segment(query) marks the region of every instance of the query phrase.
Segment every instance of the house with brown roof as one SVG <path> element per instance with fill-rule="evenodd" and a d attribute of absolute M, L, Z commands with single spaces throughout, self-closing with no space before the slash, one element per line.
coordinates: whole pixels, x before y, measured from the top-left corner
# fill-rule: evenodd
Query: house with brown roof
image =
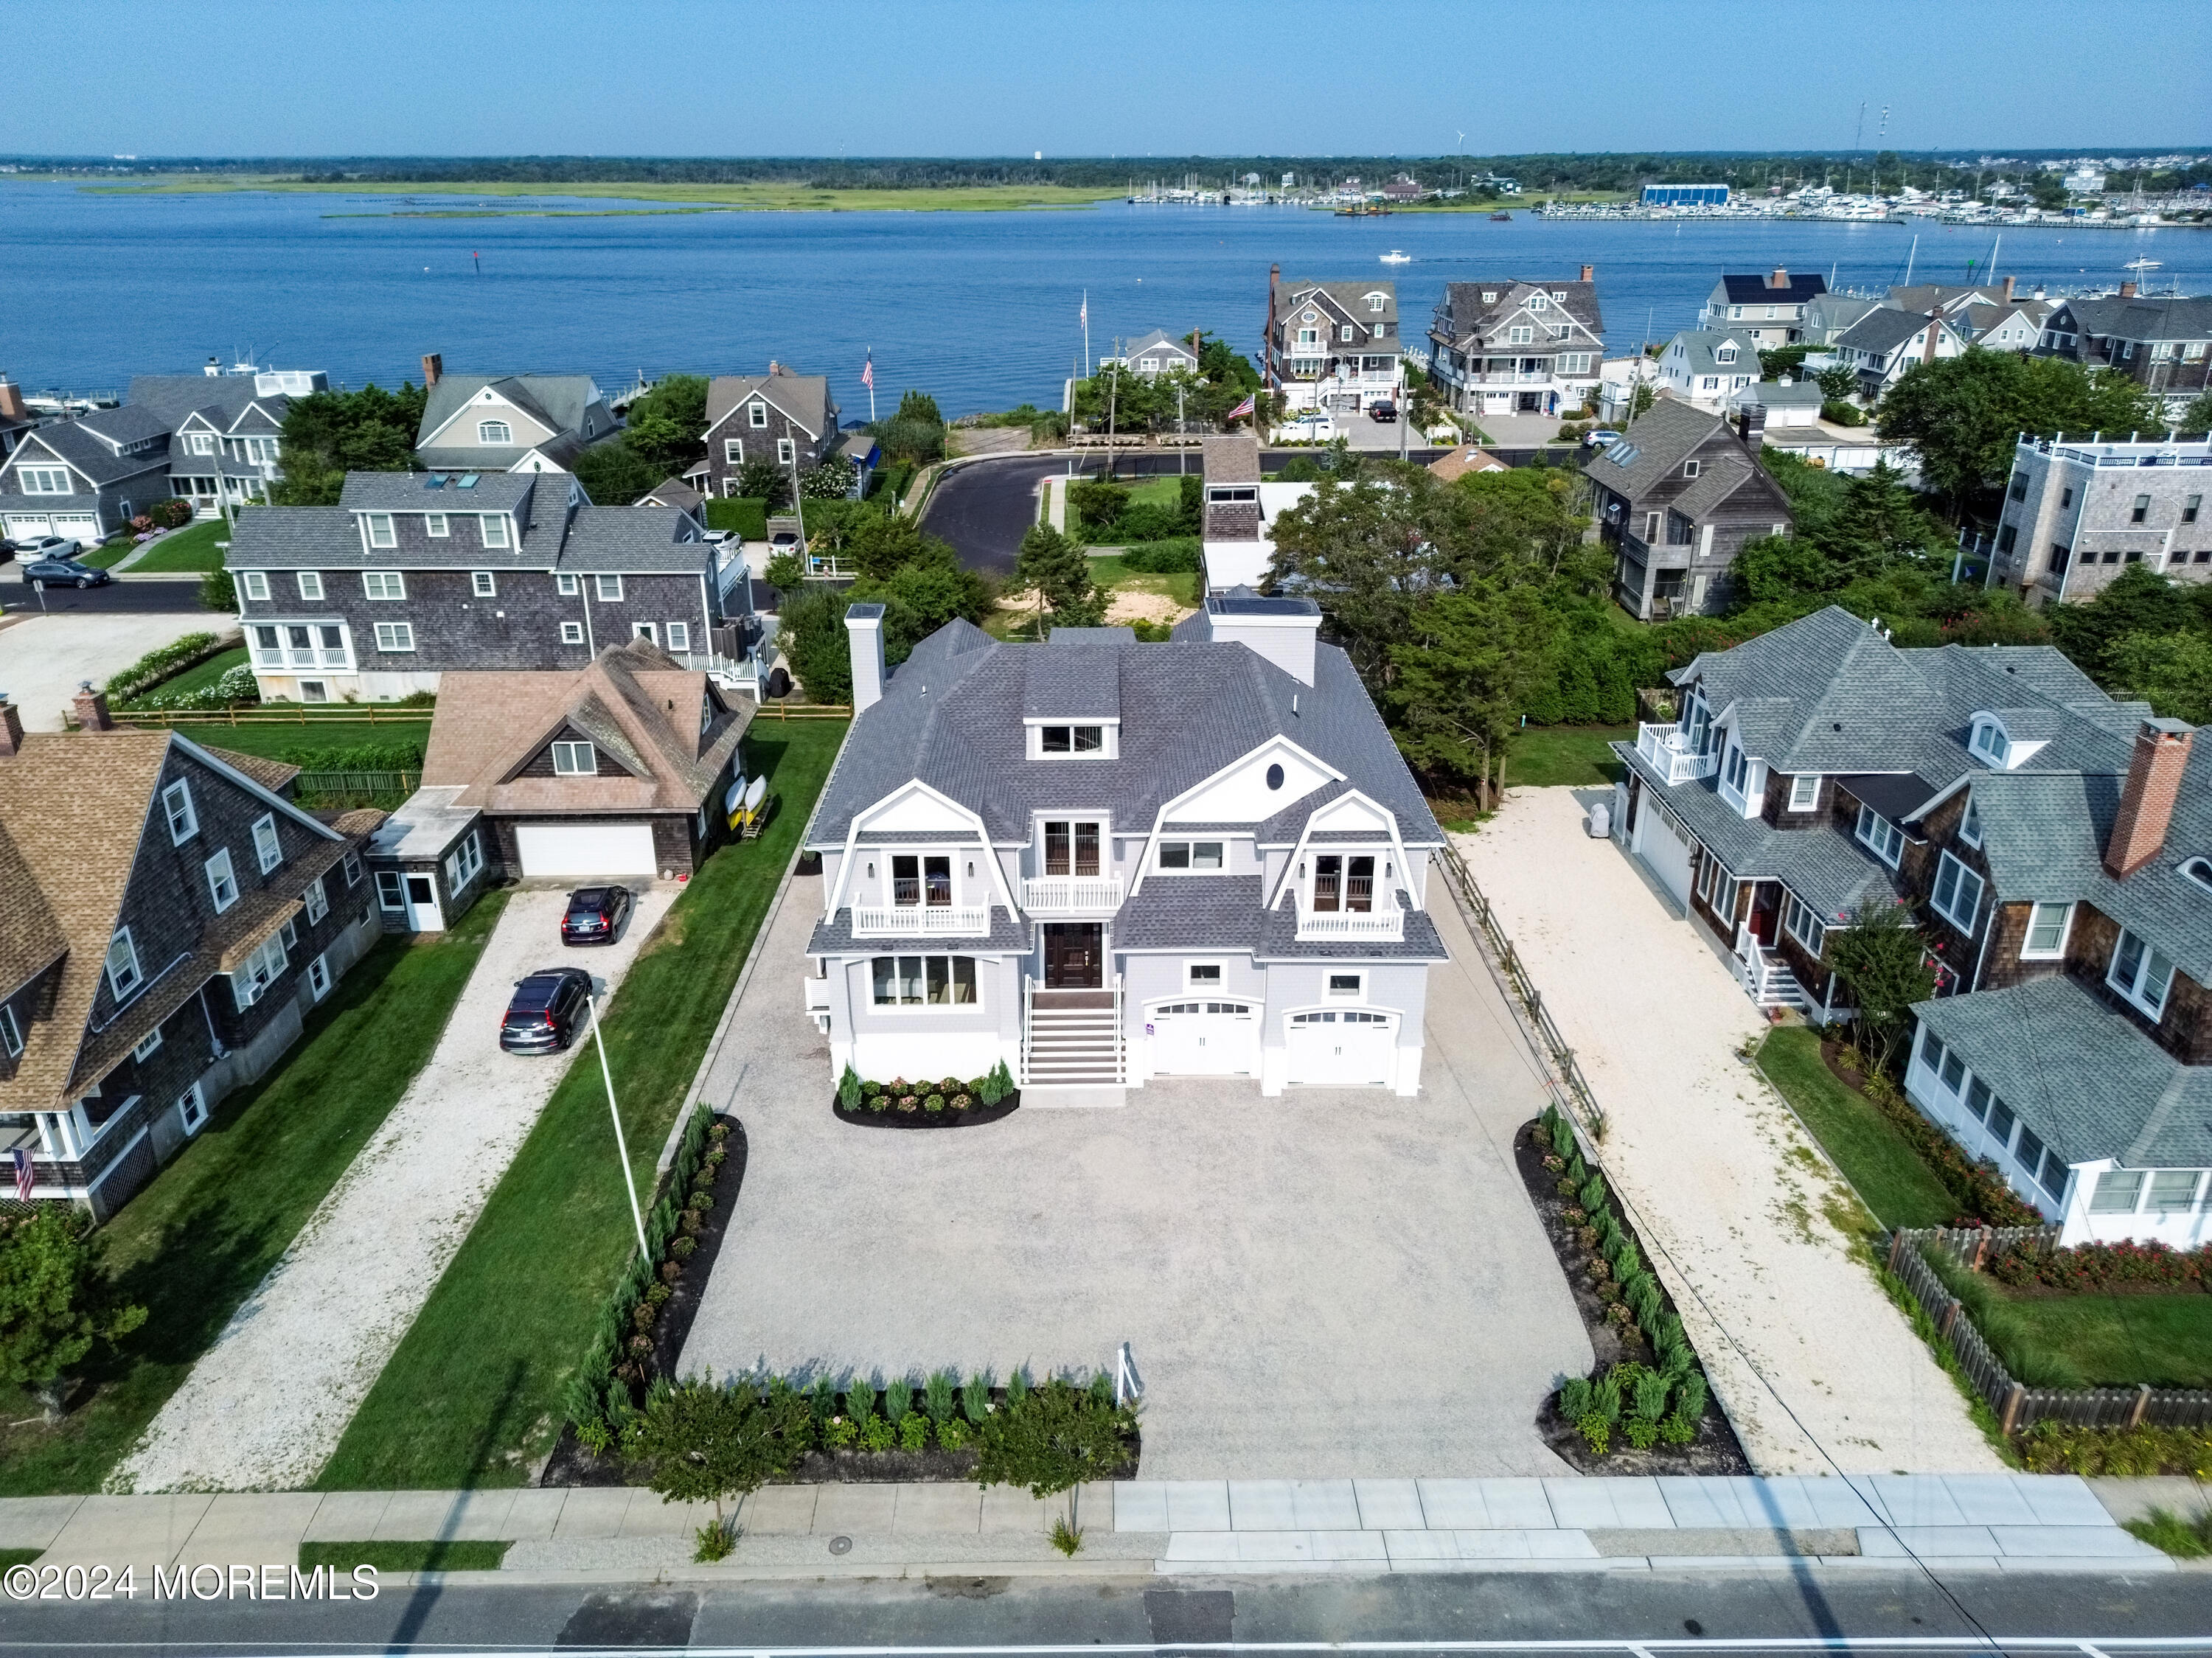
<path fill-rule="evenodd" d="M 796 374 L 773 360 L 765 376 L 717 375 L 710 381 L 707 404 L 706 457 L 686 472 L 684 480 L 711 498 L 734 497 L 740 494 L 740 472 L 747 463 L 765 460 L 803 474 L 817 467 L 839 448 L 838 406 L 833 402 L 825 376 Z"/>
<path fill-rule="evenodd" d="M 379 829 L 367 853 L 387 928 L 431 931 L 448 925 L 493 878 L 687 878 L 726 834 L 732 793 L 744 785 L 742 741 L 757 705 L 724 693 L 706 672 L 684 669 L 647 640 L 609 647 L 583 669 L 526 672 L 471 672 L 449 675 L 431 727 L 419 790 Z M 456 855 L 474 840 L 481 856 Z"/>
<path fill-rule="evenodd" d="M 33 1199 L 77 1202 L 105 1219 L 204 1127 L 225 1094 L 264 1073 L 301 1033 L 305 1017 L 377 937 L 359 847 L 374 813 L 325 823 L 288 798 L 295 768 L 198 744 L 176 732 L 116 731 L 101 698 L 88 691 L 78 699 L 78 731 L 26 734 L 15 707 L 0 701 L 0 1151 L 30 1166 Z"/>
<path fill-rule="evenodd" d="M 1450 450 L 1429 465 L 1428 470 L 1439 479 L 1448 483 L 1471 473 L 1492 472 L 1510 470 L 1507 464 L 1478 445 L 1461 445 Z"/>

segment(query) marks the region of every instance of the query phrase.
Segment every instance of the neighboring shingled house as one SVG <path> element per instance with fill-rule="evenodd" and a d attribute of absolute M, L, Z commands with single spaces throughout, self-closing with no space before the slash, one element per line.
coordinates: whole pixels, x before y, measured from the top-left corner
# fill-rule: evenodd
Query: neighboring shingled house
<path fill-rule="evenodd" d="M 1725 274 L 1717 282 L 1699 316 L 1700 327 L 1706 330 L 1740 330 L 1749 337 L 1756 349 L 1773 349 L 1805 341 L 1808 308 L 1828 291 L 1826 280 L 1818 273 L 1794 273 L 1778 265 L 1767 273 Z"/>
<path fill-rule="evenodd" d="M 1600 382 L 1604 329 L 1595 283 L 1595 266 L 1584 265 L 1575 282 L 1504 278 L 1448 283 L 1430 327 L 1431 377 L 1448 406 L 1474 414 L 1509 412 L 1555 414 L 1595 398 Z"/>
<path fill-rule="evenodd" d="M 1680 399 L 1709 410 L 1718 410 L 1737 392 L 1758 383 L 1761 374 L 1758 344 L 1748 331 L 1728 328 L 1684 331 L 1673 337 L 1658 358 L 1658 383 Z"/>
<path fill-rule="evenodd" d="M 866 1078 L 981 1075 L 1002 1060 L 1027 1089 L 1119 1089 L 1176 1074 L 1249 1077 L 1267 1096 L 1294 1084 L 1386 1087 L 1409 1096 L 1419 1090 L 1428 967 L 1447 957 L 1425 905 L 1431 862 L 1443 835 L 1348 659 L 1316 638 L 1321 617 L 1310 601 L 1215 592 L 1167 644 L 1139 644 L 1129 629 L 1056 629 L 1044 644 L 1005 644 L 957 620 L 929 636 L 887 677 L 881 649 L 882 605 L 850 606 L 856 720 L 804 840 L 822 859 L 823 914 L 808 948 L 807 1005 L 829 1039 L 829 1083 L 849 1063 Z"/>
<path fill-rule="evenodd" d="M 1284 280 L 1279 265 L 1271 268 L 1263 367 L 1267 387 L 1281 394 L 1288 410 L 1364 410 L 1376 401 L 1401 402 L 1404 386 L 1401 338 L 1395 282 L 1385 281 L 1322 282 Z"/>
<path fill-rule="evenodd" d="M 779 362 L 771 361 L 766 376 L 716 376 L 710 381 L 707 406 L 706 457 L 685 473 L 685 480 L 709 498 L 735 497 L 740 494 L 740 474 L 746 463 L 766 460 L 801 475 L 818 466 L 840 448 L 839 413 L 824 376 L 793 374 Z"/>
<path fill-rule="evenodd" d="M 1718 611 L 1727 606 L 1730 569 L 1743 543 L 1757 536 L 1786 533 L 1795 520 L 1786 497 L 1759 462 L 1765 411 L 1759 405 L 1741 411 L 1734 422 L 1663 397 L 1584 469 L 1592 485 L 1600 540 L 1616 553 L 1616 598 L 1638 619 Z"/>
<path fill-rule="evenodd" d="M 204 746 L 175 733 L 114 731 L 100 696 L 78 698 L 79 732 L 25 734 L 15 707 L 0 701 L 0 1151 L 28 1156 L 34 1199 L 82 1203 L 104 1219 L 203 1127 L 225 1094 L 265 1072 L 302 1031 L 304 1013 L 324 998 L 376 935 L 357 850 L 374 813 L 325 823 L 287 798 L 296 768 Z"/>
<path fill-rule="evenodd" d="M 449 474 L 496 472 L 568 472 L 583 449 L 616 435 L 620 424 L 592 377 L 580 374 L 447 374 L 435 355 L 425 358 L 426 402 L 416 445 L 416 461 L 425 471 Z"/>
<path fill-rule="evenodd" d="M 1796 1005 L 1822 1023 L 1842 1016 L 1850 998 L 1831 966 L 1831 938 L 1875 906 L 1911 905 L 1940 970 L 1936 997 L 1921 1004 L 1905 1092 L 1972 1156 L 1990 1159 L 2019 1195 L 2064 1227 L 2064 1240 L 2155 1238 L 2187 1248 L 2208 1240 L 2212 1108 L 2212 759 L 2194 754 L 2191 729 L 2109 697 L 2051 647 L 1897 648 L 1868 623 L 1833 606 L 1729 651 L 1705 653 L 1669 677 L 1682 692 L 1680 719 L 1613 745 L 1628 771 L 1617 790 L 1616 834 L 1693 920 L 1733 956 L 1744 988 L 1763 1005 Z"/>

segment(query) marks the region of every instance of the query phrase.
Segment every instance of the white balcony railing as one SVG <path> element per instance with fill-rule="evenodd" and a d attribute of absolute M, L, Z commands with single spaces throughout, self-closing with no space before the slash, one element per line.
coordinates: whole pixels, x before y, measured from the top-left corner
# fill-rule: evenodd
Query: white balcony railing
<path fill-rule="evenodd" d="M 1384 908 L 1365 912 L 1349 911 L 1316 912 L 1300 908 L 1296 936 L 1301 939 L 1349 938 L 1399 940 L 1403 938 L 1403 911 L 1393 902 Z"/>
<path fill-rule="evenodd" d="M 1637 748 L 1638 754 L 1660 772 L 1670 786 L 1712 775 L 1718 767 L 1717 752 L 1701 752 L 1686 747 L 1686 735 L 1677 725 L 1639 724 Z"/>
<path fill-rule="evenodd" d="M 1024 881 L 1024 907 L 1032 912 L 1109 914 L 1119 908 L 1122 901 L 1123 883 L 1119 877 L 1043 877 Z"/>
<path fill-rule="evenodd" d="M 859 936 L 983 936 L 990 932 L 989 908 L 986 906 L 967 907 L 915 904 L 884 907 L 854 906 L 852 910 L 854 934 Z"/>

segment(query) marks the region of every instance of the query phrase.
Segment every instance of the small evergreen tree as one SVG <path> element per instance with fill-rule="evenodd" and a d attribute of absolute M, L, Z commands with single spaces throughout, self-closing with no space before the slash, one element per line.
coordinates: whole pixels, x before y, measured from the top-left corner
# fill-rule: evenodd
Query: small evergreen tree
<path fill-rule="evenodd" d="M 1823 957 L 1835 972 L 1856 1013 L 1852 1025 L 1853 1044 L 1865 1073 L 1888 1072 L 1906 1031 L 1912 1004 L 1933 995 L 1936 975 L 1928 962 L 1920 932 L 1905 904 L 1875 902 L 1860 907 L 1850 926 L 1828 932 Z"/>
<path fill-rule="evenodd" d="M 1103 620 L 1109 598 L 1092 579 L 1087 554 L 1060 531 L 1040 522 L 1025 533 L 1018 549 L 1015 571 L 1017 582 L 1036 592 L 1052 613 L 1052 624 L 1065 627 L 1096 627 Z M 1047 623 L 1041 614 L 1036 622 L 1042 637 Z"/>
<path fill-rule="evenodd" d="M 145 1323 L 147 1309 L 122 1301 L 100 1266 L 101 1244 L 89 1216 L 69 1205 L 40 1204 L 27 1217 L 0 1222 L 0 1378 L 27 1389 L 40 1401 L 47 1421 L 60 1419 L 70 1388 L 71 1374 L 97 1344 L 112 1342 Z"/>

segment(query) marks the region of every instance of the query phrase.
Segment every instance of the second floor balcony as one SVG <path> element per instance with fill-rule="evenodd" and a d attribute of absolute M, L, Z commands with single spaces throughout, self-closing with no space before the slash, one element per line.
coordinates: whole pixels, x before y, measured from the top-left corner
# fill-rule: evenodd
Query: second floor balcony
<path fill-rule="evenodd" d="M 1123 896 L 1123 884 L 1120 877 L 1097 876 L 1047 876 L 1025 879 L 1024 885 L 1024 908 L 1032 914 L 1109 914 L 1120 908 Z"/>
<path fill-rule="evenodd" d="M 1297 912 L 1297 938 L 1301 940 L 1345 939 L 1398 941 L 1404 938 L 1404 913 L 1394 899 L 1386 894 L 1379 905 L 1370 908 L 1315 909 L 1301 901 Z"/>
<path fill-rule="evenodd" d="M 851 908 L 853 932 L 856 937 L 981 937 L 991 932 L 988 905 L 966 906 L 918 902 L 871 906 L 855 904 Z"/>
<path fill-rule="evenodd" d="M 1688 736 L 1678 725 L 1639 724 L 1637 748 L 1640 756 L 1659 771 L 1669 786 L 1701 779 L 1713 774 L 1717 769 L 1718 754 L 1691 747 Z"/>

